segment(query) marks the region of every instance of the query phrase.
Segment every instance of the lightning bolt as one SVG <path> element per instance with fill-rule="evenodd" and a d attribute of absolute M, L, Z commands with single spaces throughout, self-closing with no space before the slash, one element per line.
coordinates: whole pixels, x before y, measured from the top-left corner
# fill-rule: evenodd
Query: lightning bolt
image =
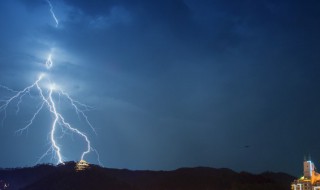
<path fill-rule="evenodd" d="M 86 122 L 91 128 L 95 133 L 95 131 L 92 125 L 89 121 L 87 115 L 84 113 L 92 108 L 82 103 L 71 98 L 69 94 L 57 88 L 56 84 L 51 84 L 46 94 L 43 89 L 40 83 L 44 80 L 45 76 L 46 75 L 42 74 L 38 78 L 33 84 L 27 87 L 20 91 L 16 91 L 9 88 L 5 86 L 0 86 L 1 87 L 11 92 L 15 92 L 16 93 L 6 100 L 1 100 L 2 104 L 0 107 L 0 112 L 5 112 L 10 103 L 13 103 L 14 100 L 18 99 L 17 107 L 19 108 L 19 105 L 23 97 L 29 93 L 32 89 L 36 89 L 40 98 L 41 103 L 26 126 L 17 130 L 16 133 L 21 134 L 25 131 L 28 130 L 41 111 L 46 106 L 53 117 L 53 121 L 51 125 L 50 137 L 51 145 L 51 149 L 55 154 L 57 158 L 57 163 L 63 163 L 63 157 L 61 153 L 61 148 L 58 143 L 55 136 L 56 132 L 58 126 L 63 127 L 65 130 L 78 135 L 83 138 L 83 139 L 86 144 L 86 149 L 82 152 L 80 160 L 83 160 L 86 155 L 93 151 L 97 153 L 97 151 L 91 147 L 91 143 L 87 135 L 78 129 L 69 124 L 63 116 L 57 109 L 55 101 L 53 97 L 53 93 L 56 92 L 61 96 L 65 97 L 70 103 L 70 104 L 75 110 L 79 117 L 84 118 Z M 41 159 L 45 157 L 51 151 L 47 151 L 41 158 Z M 84 107 L 80 110 L 79 106 Z M 99 154 L 98 157 L 98 163 L 99 161 Z"/>
<path fill-rule="evenodd" d="M 53 12 L 53 7 L 50 1 L 48 0 L 46 0 L 50 8 L 50 12 L 56 24 L 56 27 L 58 27 L 59 23 L 59 21 L 55 15 L 54 10 Z"/>
<path fill-rule="evenodd" d="M 4 122 L 7 116 L 7 110 L 10 104 L 14 104 L 16 101 L 16 113 L 20 112 L 20 106 L 23 101 L 24 97 L 27 95 L 31 97 L 31 90 L 37 92 L 37 96 L 40 101 L 35 112 L 33 114 L 31 118 L 25 126 L 15 131 L 18 134 L 22 134 L 26 131 L 33 125 L 35 120 L 38 116 L 40 112 L 46 108 L 52 116 L 52 122 L 50 126 L 50 146 L 48 150 L 40 157 L 37 163 L 41 162 L 40 161 L 51 153 L 53 158 L 57 159 L 57 164 L 64 163 L 64 158 L 61 152 L 62 148 L 58 141 L 57 134 L 58 127 L 60 127 L 63 135 L 67 134 L 68 131 L 71 134 L 75 134 L 82 138 L 86 145 L 85 149 L 82 153 L 80 159 L 83 160 L 85 156 L 92 152 L 96 153 L 99 164 L 101 164 L 99 155 L 98 151 L 91 146 L 91 142 L 86 134 L 75 127 L 73 127 L 59 111 L 57 108 L 56 103 L 54 98 L 54 94 L 59 95 L 59 103 L 62 96 L 64 97 L 72 108 L 74 109 L 80 121 L 82 118 L 95 134 L 97 134 L 93 126 L 90 122 L 85 112 L 92 110 L 93 108 L 74 99 L 67 93 L 58 87 L 53 83 L 49 79 L 45 74 L 40 74 L 36 81 L 30 85 L 19 91 L 14 90 L 4 85 L 0 85 L 0 89 L 4 89 L 13 95 L 0 100 L 0 113 L 3 113 L 2 125 L 4 125 Z M 49 0 L 46 0 L 50 7 L 50 12 L 56 24 L 56 27 L 58 27 L 59 21 L 55 15 L 52 4 Z M 45 65 L 48 71 L 53 67 L 52 54 L 50 53 L 47 58 Z M 45 85 L 45 84 L 49 83 L 49 86 Z"/>

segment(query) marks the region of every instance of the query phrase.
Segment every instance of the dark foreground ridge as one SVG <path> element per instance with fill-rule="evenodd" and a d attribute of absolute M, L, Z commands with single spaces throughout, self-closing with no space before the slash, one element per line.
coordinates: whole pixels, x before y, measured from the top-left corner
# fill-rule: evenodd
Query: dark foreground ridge
<path fill-rule="evenodd" d="M 218 169 L 202 167 L 192 168 L 183 168 L 172 171 L 135 171 L 105 168 L 95 165 L 90 165 L 89 167 L 79 171 L 76 170 L 77 166 L 76 162 L 69 162 L 64 165 L 53 166 L 51 165 L 39 165 L 29 168 L 7 169 L 0 169 L 0 190 L 4 189 L 17 190 L 15 189 L 28 190 L 96 190 L 100 189 L 107 190 L 194 190 L 268 190 L 286 190 L 290 189 L 290 184 L 294 179 L 294 177 L 283 173 L 276 173 L 268 172 L 257 175 L 244 172 L 238 173 L 228 169 Z"/>

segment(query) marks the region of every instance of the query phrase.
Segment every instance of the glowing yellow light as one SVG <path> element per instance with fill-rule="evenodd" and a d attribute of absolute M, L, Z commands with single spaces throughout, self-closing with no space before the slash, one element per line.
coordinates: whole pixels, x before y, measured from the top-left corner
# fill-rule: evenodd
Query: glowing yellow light
<path fill-rule="evenodd" d="M 79 160 L 81 161 L 77 162 L 76 167 L 75 166 L 76 171 L 82 171 L 87 169 L 91 166 L 84 160 Z"/>

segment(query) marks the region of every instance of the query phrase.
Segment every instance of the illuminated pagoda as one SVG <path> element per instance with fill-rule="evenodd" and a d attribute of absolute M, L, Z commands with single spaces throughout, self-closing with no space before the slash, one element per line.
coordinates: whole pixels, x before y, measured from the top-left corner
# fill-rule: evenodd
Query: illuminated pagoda
<path fill-rule="evenodd" d="M 81 161 L 77 162 L 75 169 L 77 171 L 81 171 L 89 169 L 90 165 L 84 160 L 79 160 Z"/>
<path fill-rule="evenodd" d="M 320 174 L 316 172 L 316 170 L 315 166 L 311 160 L 305 160 L 303 164 L 304 175 L 300 178 L 293 181 L 291 185 L 291 190 L 320 190 Z"/>

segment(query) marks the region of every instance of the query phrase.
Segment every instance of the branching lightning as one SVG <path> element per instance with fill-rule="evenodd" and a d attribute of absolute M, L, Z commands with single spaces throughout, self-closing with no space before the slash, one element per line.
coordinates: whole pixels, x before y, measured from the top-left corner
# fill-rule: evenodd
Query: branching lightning
<path fill-rule="evenodd" d="M 6 86 L 0 85 L 0 88 L 5 90 L 12 95 L 0 100 L 0 113 L 3 113 L 3 117 L 2 124 L 3 124 L 7 116 L 7 109 L 11 104 L 15 104 L 16 108 L 16 113 L 20 112 L 20 106 L 23 100 L 26 95 L 31 96 L 31 92 L 36 92 L 37 98 L 41 101 L 38 105 L 36 110 L 26 125 L 15 132 L 18 134 L 22 134 L 26 131 L 33 125 L 35 120 L 43 110 L 47 109 L 52 116 L 52 122 L 50 126 L 50 148 L 39 158 L 38 163 L 51 152 L 53 156 L 57 161 L 58 165 L 59 164 L 64 162 L 64 158 L 61 152 L 62 148 L 58 141 L 57 134 L 57 128 L 61 129 L 62 133 L 65 134 L 68 132 L 72 134 L 78 135 L 86 144 L 85 150 L 82 153 L 80 159 L 83 160 L 85 156 L 91 152 L 96 152 L 99 164 L 101 164 L 98 152 L 91 146 L 91 142 L 86 134 L 70 124 L 63 115 L 58 109 L 54 98 L 54 94 L 58 94 L 60 103 L 60 97 L 64 97 L 72 108 L 74 109 L 79 118 L 84 120 L 86 124 L 90 127 L 95 134 L 97 134 L 93 126 L 90 122 L 85 112 L 92 110 L 92 107 L 82 103 L 72 98 L 71 96 L 49 80 L 48 76 L 44 74 L 40 74 L 34 83 L 30 85 L 19 91 L 14 90 Z M 53 66 L 52 54 L 50 53 L 45 62 L 46 70 L 50 70 Z M 56 24 L 56 27 L 58 27 L 59 21 L 55 15 L 52 4 L 49 0 L 46 0 L 50 7 L 50 12 Z M 48 82 L 50 85 L 46 85 Z"/>
<path fill-rule="evenodd" d="M 0 101 L 3 102 L 0 107 L 0 112 L 6 113 L 6 110 L 10 103 L 13 103 L 16 99 L 18 102 L 16 105 L 18 110 L 23 97 L 29 93 L 33 89 L 37 90 L 41 103 L 26 126 L 16 131 L 16 133 L 22 134 L 24 131 L 28 130 L 33 123 L 35 119 L 41 111 L 46 106 L 53 117 L 53 120 L 51 126 L 50 137 L 51 145 L 51 149 L 55 154 L 59 163 L 63 163 L 63 157 L 61 153 L 61 149 L 55 137 L 57 128 L 58 126 L 62 127 L 68 131 L 72 133 L 76 134 L 83 138 L 83 139 L 87 145 L 85 151 L 81 155 L 80 159 L 84 159 L 85 155 L 86 155 L 92 151 L 97 152 L 91 147 L 91 143 L 86 134 L 75 128 L 69 123 L 66 120 L 63 116 L 57 109 L 55 101 L 53 97 L 53 93 L 56 92 L 61 96 L 65 97 L 70 103 L 70 104 L 75 110 L 79 117 L 82 117 L 91 128 L 95 133 L 95 131 L 92 125 L 89 121 L 87 116 L 84 112 L 90 110 L 90 107 L 82 103 L 71 98 L 69 94 L 57 88 L 56 85 L 52 84 L 48 87 L 47 93 L 41 85 L 41 82 L 45 79 L 45 75 L 43 74 L 38 77 L 38 78 L 33 84 L 20 91 L 16 91 L 9 88 L 5 86 L 0 86 L 3 88 L 11 92 L 16 93 L 7 99 L 1 100 Z M 83 110 L 78 107 L 79 105 L 83 107 Z M 47 151 L 44 155 L 46 155 L 51 151 Z M 6 116 L 5 113 L 4 120 Z M 40 157 L 43 158 L 44 156 Z"/>

